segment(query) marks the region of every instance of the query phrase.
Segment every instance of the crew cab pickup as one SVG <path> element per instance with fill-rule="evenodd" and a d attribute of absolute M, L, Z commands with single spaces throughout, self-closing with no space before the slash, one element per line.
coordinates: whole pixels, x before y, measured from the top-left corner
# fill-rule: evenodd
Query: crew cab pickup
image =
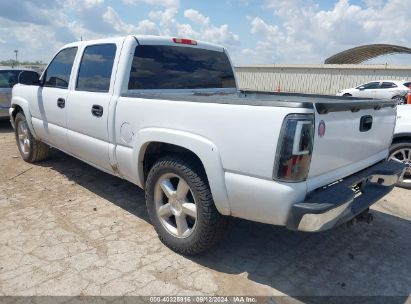
<path fill-rule="evenodd" d="M 22 72 L 19 83 L 13 90 L 10 117 L 15 130 L 17 145 L 24 160 L 34 162 L 46 159 L 50 145 L 107 172 L 130 181 L 145 190 L 149 217 L 162 242 L 174 250 L 184 254 L 197 254 L 220 240 L 230 216 L 286 227 L 294 230 L 315 232 L 331 228 L 366 212 L 369 206 L 391 191 L 404 167 L 402 163 L 387 160 L 396 118 L 396 101 L 356 100 L 352 98 L 310 96 L 295 94 L 261 94 L 238 90 L 234 72 L 225 47 L 189 39 L 145 36 L 126 37 L 70 43 L 59 50 L 39 79 Z"/>

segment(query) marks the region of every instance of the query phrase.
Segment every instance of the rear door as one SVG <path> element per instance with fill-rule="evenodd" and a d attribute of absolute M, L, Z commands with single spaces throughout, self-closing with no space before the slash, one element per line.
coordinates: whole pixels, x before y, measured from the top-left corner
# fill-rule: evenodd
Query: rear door
<path fill-rule="evenodd" d="M 396 118 L 396 108 L 391 106 L 383 107 L 378 110 L 374 109 L 375 106 L 382 103 L 381 101 L 364 100 L 350 103 L 343 103 L 331 110 L 326 114 L 320 114 L 320 104 L 316 104 L 317 110 L 315 114 L 315 133 L 313 151 L 308 183 L 310 190 L 354 173 L 367 167 L 385 158 L 388 154 L 388 150 L 391 144 Z M 370 105 L 367 109 L 356 110 L 354 104 L 365 106 Z M 389 103 L 396 104 L 394 101 Z"/>
<path fill-rule="evenodd" d="M 111 172 L 108 149 L 109 142 L 108 127 L 108 115 L 109 105 L 113 92 L 114 79 L 116 62 L 118 61 L 118 54 L 116 57 L 116 52 L 119 47 L 113 43 L 105 44 L 89 45 L 85 47 L 77 73 L 77 78 L 74 90 L 70 94 L 67 110 L 67 122 L 69 142 L 71 147 L 71 153 L 86 161 L 98 166 Z"/>
<path fill-rule="evenodd" d="M 394 96 L 398 94 L 397 93 L 399 90 L 396 84 L 392 82 L 381 82 L 379 86 L 376 91 L 376 97 L 374 98 L 383 99 L 390 99 Z"/>

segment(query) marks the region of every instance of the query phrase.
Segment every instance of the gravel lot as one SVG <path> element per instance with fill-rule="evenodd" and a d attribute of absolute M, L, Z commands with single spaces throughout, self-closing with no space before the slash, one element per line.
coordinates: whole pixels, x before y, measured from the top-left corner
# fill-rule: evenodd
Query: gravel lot
<path fill-rule="evenodd" d="M 401 296 L 401 303 L 410 301 L 411 287 L 411 191 L 397 189 L 374 206 L 375 221 L 370 225 L 361 223 L 349 228 L 343 227 L 317 234 L 294 233 L 283 228 L 234 219 L 223 242 L 216 248 L 200 256 L 187 258 L 176 254 L 161 244 L 148 220 L 142 191 L 132 184 L 101 172 L 61 152 L 54 152 L 48 161 L 32 165 L 25 163 L 19 156 L 12 130 L 7 121 L 0 121 L 0 295 L 240 295 L 286 295 L 295 302 L 305 296 L 356 295 Z"/>

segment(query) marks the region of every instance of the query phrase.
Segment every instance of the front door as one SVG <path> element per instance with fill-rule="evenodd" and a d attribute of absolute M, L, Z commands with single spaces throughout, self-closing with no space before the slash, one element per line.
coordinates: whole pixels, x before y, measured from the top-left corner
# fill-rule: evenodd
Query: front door
<path fill-rule="evenodd" d="M 64 151 L 70 151 L 67 135 L 66 112 L 69 92 L 68 88 L 70 80 L 73 64 L 77 51 L 77 47 L 73 47 L 62 50 L 56 55 L 43 74 L 41 82 L 43 84 L 37 88 L 37 98 L 30 99 L 30 109 L 32 117 L 33 128 L 38 136 L 44 141 Z"/>
<path fill-rule="evenodd" d="M 110 165 L 109 158 L 108 112 L 111 98 L 113 94 L 113 68 L 117 49 L 116 44 L 99 44 L 87 46 L 84 51 L 78 72 L 77 81 L 74 89 L 70 92 L 69 101 L 67 109 L 67 119 L 68 135 L 69 141 L 73 154 L 84 160 L 110 172 L 113 171 Z"/>
<path fill-rule="evenodd" d="M 372 82 L 365 84 L 357 88 L 359 90 L 354 97 L 371 98 L 375 98 L 377 88 L 379 87 L 379 82 Z"/>

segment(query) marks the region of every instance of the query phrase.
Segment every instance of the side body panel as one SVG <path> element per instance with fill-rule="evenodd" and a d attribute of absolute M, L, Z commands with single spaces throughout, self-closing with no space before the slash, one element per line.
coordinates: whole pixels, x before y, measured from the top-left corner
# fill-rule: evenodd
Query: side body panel
<path fill-rule="evenodd" d="M 216 104 L 121 97 L 117 102 L 115 127 L 116 133 L 116 155 L 120 174 L 144 188 L 143 161 L 146 146 L 152 142 L 163 142 L 181 146 L 194 152 L 201 160 L 205 168 L 217 208 L 222 213 L 275 224 L 283 224 L 291 204 L 304 199 L 306 188 L 305 182 L 287 185 L 281 185 L 272 180 L 272 176 L 278 137 L 284 117 L 290 113 L 290 108 Z M 309 113 L 313 110 L 301 109 L 291 109 L 296 113 Z M 268 193 L 256 193 L 255 188 L 268 189 Z M 280 188 L 291 190 L 277 192 Z M 263 214 L 271 209 L 269 214 Z M 249 193 L 244 196 L 240 193 Z M 256 198 L 250 201 L 250 197 Z"/>

